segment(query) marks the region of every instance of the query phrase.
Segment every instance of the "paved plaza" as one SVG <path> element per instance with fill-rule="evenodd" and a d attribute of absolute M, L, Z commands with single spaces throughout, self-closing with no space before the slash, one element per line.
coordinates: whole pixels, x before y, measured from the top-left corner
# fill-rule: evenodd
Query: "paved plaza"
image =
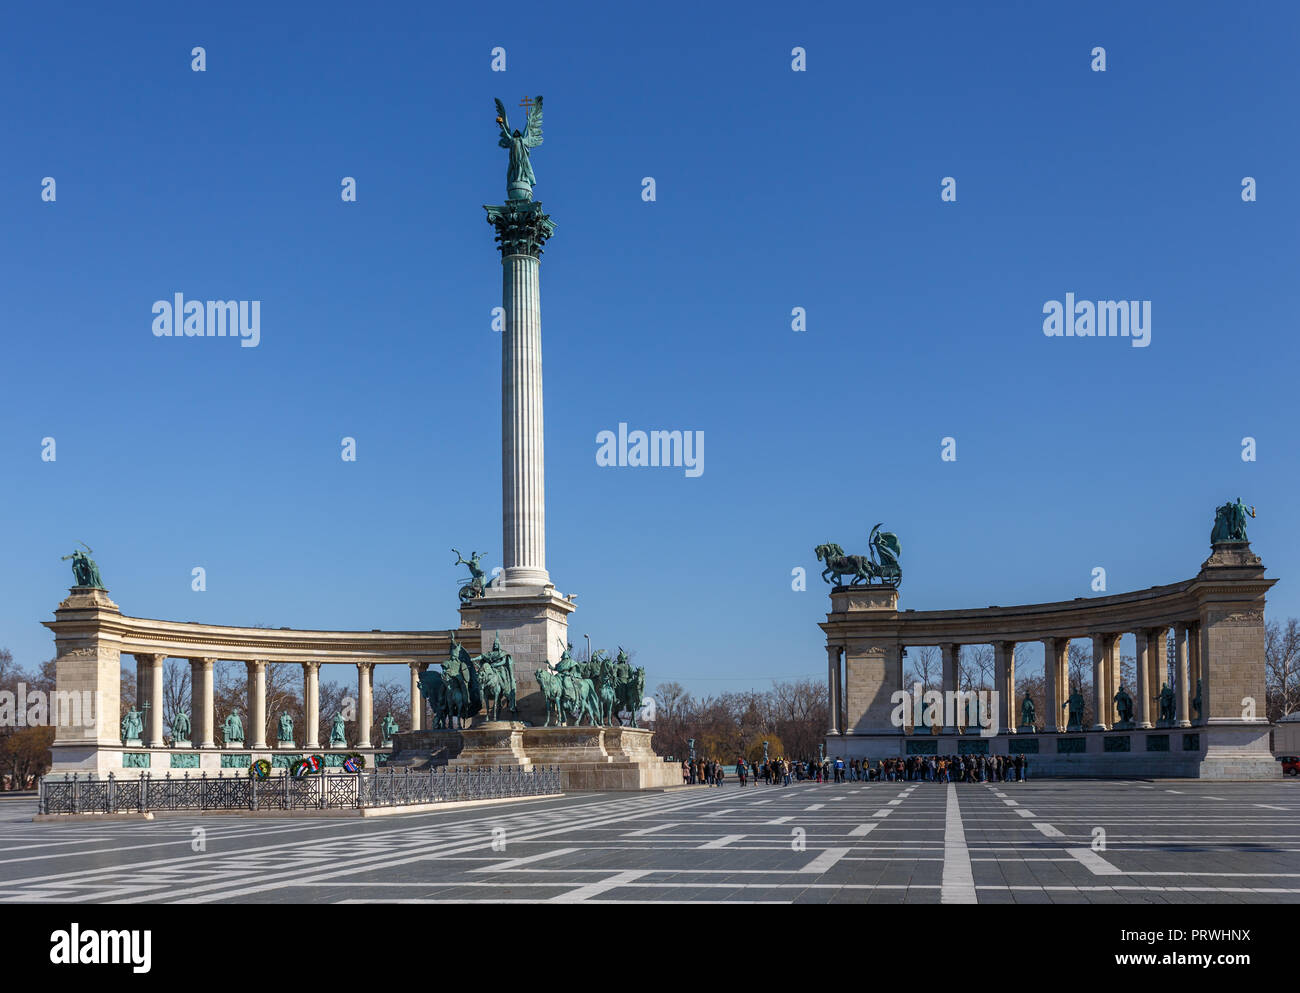
<path fill-rule="evenodd" d="M 1300 902 L 1300 783 L 1044 781 L 1016 784 L 860 783 L 682 789 L 663 793 L 583 794 L 378 818 L 257 818 L 189 815 L 144 821 L 33 823 L 34 798 L 0 799 L 0 901 L 98 903 L 540 902 L 1203 903 Z"/>

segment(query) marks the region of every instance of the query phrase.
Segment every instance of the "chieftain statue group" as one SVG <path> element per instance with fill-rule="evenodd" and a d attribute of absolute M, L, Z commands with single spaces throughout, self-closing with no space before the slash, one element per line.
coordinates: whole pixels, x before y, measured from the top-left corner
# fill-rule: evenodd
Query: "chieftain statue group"
<path fill-rule="evenodd" d="M 637 727 L 636 715 L 642 706 L 645 684 L 645 668 L 631 666 L 627 653 L 621 647 L 615 659 L 600 649 L 584 662 L 574 660 L 571 645 L 560 643 L 560 660 L 534 672 L 546 703 L 546 726 L 590 725 L 609 726 L 620 723 L 619 713 L 630 713 L 630 726 Z M 433 729 L 463 728 L 482 711 L 488 721 L 514 718 L 517 713 L 517 686 L 513 656 L 502 649 L 498 631 L 491 650 L 474 656 L 452 634 L 449 656 L 438 669 L 430 668 L 419 676 L 419 689 L 433 712 Z M 460 599 L 466 601 L 485 596 L 487 584 L 479 552 L 473 552 L 468 560 L 454 547 L 458 564 L 469 567 L 470 579 L 460 586 Z"/>

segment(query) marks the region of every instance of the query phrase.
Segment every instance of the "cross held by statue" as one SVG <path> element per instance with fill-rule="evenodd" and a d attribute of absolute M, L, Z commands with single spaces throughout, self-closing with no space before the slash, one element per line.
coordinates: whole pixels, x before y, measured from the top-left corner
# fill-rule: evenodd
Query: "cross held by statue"
<path fill-rule="evenodd" d="M 533 99 L 526 95 L 520 102 L 519 106 L 525 109 L 526 112 L 530 110 L 534 103 Z"/>

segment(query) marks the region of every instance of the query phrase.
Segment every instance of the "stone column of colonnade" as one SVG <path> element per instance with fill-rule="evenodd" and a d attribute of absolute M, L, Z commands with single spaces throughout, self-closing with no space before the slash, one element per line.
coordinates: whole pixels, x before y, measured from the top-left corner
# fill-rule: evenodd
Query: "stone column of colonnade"
<path fill-rule="evenodd" d="M 251 743 L 250 747 L 254 749 L 267 749 L 266 734 L 266 660 L 246 660 L 247 678 L 247 690 L 248 726 L 245 730 L 246 737 Z"/>
<path fill-rule="evenodd" d="M 841 679 L 840 674 L 841 670 L 840 659 L 844 650 L 842 646 L 827 646 L 828 662 L 828 724 L 827 735 L 840 735 L 843 730 L 841 726 Z"/>
<path fill-rule="evenodd" d="M 409 712 L 410 730 L 417 731 L 422 729 L 423 704 L 419 688 L 419 680 L 420 668 L 418 662 L 409 662 L 410 680 L 409 686 L 410 694 L 410 708 Z"/>
<path fill-rule="evenodd" d="M 1136 685 L 1133 694 L 1136 703 L 1134 719 L 1138 728 L 1147 729 L 1152 728 L 1151 711 L 1154 695 L 1150 687 L 1150 674 L 1151 668 L 1149 659 L 1151 648 L 1149 641 L 1149 631 L 1144 629 L 1135 630 L 1135 655 Z"/>
<path fill-rule="evenodd" d="M 999 695 L 997 715 L 999 733 L 1015 733 L 1018 714 L 1015 697 L 1015 683 L 1014 658 L 1015 642 L 1002 640 L 993 642 L 995 662 L 995 688 Z"/>
<path fill-rule="evenodd" d="M 1149 695 L 1152 699 L 1148 701 L 1149 711 L 1153 727 L 1157 719 L 1159 711 L 1155 700 L 1167 678 L 1167 641 L 1169 628 L 1165 626 L 1148 629 L 1149 678 Z"/>
<path fill-rule="evenodd" d="M 192 741 L 197 748 L 215 748 L 214 688 L 213 683 L 213 672 L 216 659 L 211 657 L 189 659 L 191 665 Z"/>
<path fill-rule="evenodd" d="M 1189 672 L 1188 659 L 1188 625 L 1184 622 L 1177 622 L 1174 626 L 1176 650 L 1177 655 L 1175 673 L 1176 724 L 1180 727 L 1190 727 L 1189 710 L 1190 697 L 1188 683 Z"/>
<path fill-rule="evenodd" d="M 374 663 L 367 661 L 357 663 L 358 675 L 358 736 L 357 743 L 359 747 L 369 747 L 371 743 L 371 731 L 373 715 L 373 675 Z"/>
<path fill-rule="evenodd" d="M 1059 732 L 1064 730 L 1063 715 L 1068 693 L 1067 684 L 1069 639 L 1056 637 L 1043 639 L 1046 702 L 1049 712 L 1041 723 L 1045 731 L 1054 731 Z"/>
<path fill-rule="evenodd" d="M 147 723 L 142 737 L 144 744 L 150 747 L 165 747 L 163 724 L 163 673 L 166 656 L 161 654 L 135 654 L 137 666 L 137 708 L 142 707 L 144 703 L 148 702 Z"/>
<path fill-rule="evenodd" d="M 1189 658 L 1189 678 L 1188 683 L 1190 696 L 1193 701 L 1198 692 L 1198 687 L 1203 677 L 1201 663 L 1201 627 L 1198 623 L 1189 626 L 1188 636 Z M 1189 708 L 1189 718 L 1193 724 L 1200 724 L 1205 722 L 1205 714 L 1207 709 L 1205 696 L 1202 692 L 1201 717 L 1196 716 L 1194 707 Z"/>
<path fill-rule="evenodd" d="M 319 661 L 306 661 L 302 663 L 304 674 L 304 720 L 307 726 L 305 749 L 316 749 L 320 748 L 319 735 L 320 716 L 319 711 Z"/>
<path fill-rule="evenodd" d="M 1105 719 L 1108 711 L 1105 705 L 1106 665 L 1106 635 L 1098 633 L 1091 636 L 1093 652 L 1093 700 L 1094 722 L 1092 729 L 1103 731 L 1108 729 Z"/>
<path fill-rule="evenodd" d="M 945 643 L 941 646 L 942 668 L 942 687 L 945 711 L 942 731 L 945 735 L 958 733 L 962 717 L 955 703 L 959 669 L 960 643 Z M 949 718 L 953 720 L 952 724 L 947 723 Z"/>

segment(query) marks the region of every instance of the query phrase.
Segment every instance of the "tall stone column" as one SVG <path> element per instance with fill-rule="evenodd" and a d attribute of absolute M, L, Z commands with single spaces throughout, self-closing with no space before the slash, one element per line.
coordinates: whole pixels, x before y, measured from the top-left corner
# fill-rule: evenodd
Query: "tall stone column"
<path fill-rule="evenodd" d="M 1189 677 L 1188 664 L 1188 625 L 1178 621 L 1174 626 L 1176 653 L 1175 677 L 1176 723 L 1178 727 L 1190 727 L 1188 681 Z"/>
<path fill-rule="evenodd" d="M 410 724 L 410 730 L 417 731 L 422 729 L 423 705 L 418 683 L 420 671 L 418 662 L 409 663 L 410 678 L 409 682 L 410 698 L 409 716 Z"/>
<path fill-rule="evenodd" d="M 1118 709 L 1114 698 L 1117 694 L 1121 680 L 1121 657 L 1120 650 L 1122 637 L 1120 633 L 1109 633 L 1107 637 L 1107 700 L 1108 722 L 1112 727 L 1118 722 Z"/>
<path fill-rule="evenodd" d="M 1156 697 L 1167 680 L 1167 655 L 1166 651 L 1169 628 L 1162 626 L 1149 630 L 1148 635 L 1148 649 L 1150 657 L 1150 673 L 1149 680 L 1150 694 L 1152 698 Z M 1151 702 L 1153 720 L 1158 715 L 1153 698 Z"/>
<path fill-rule="evenodd" d="M 1106 634 L 1093 634 L 1092 638 L 1093 652 L 1093 696 L 1094 724 L 1091 730 L 1100 731 L 1107 730 L 1106 718 L 1109 713 L 1105 706 L 1106 666 Z"/>
<path fill-rule="evenodd" d="M 842 646 L 827 646 L 828 664 L 828 723 L 827 736 L 839 735 L 843 732 L 840 723 L 840 701 L 841 695 L 840 672 L 840 657 L 843 650 Z"/>
<path fill-rule="evenodd" d="M 1151 707 L 1153 694 L 1150 688 L 1150 651 L 1147 631 L 1140 629 L 1135 632 L 1135 651 L 1136 685 L 1134 695 L 1136 701 L 1135 720 L 1139 728 L 1152 728 Z"/>
<path fill-rule="evenodd" d="M 320 723 L 319 702 L 319 661 L 307 661 L 302 663 L 304 672 L 304 719 L 307 725 L 305 749 L 320 749 L 319 734 Z"/>
<path fill-rule="evenodd" d="M 371 732 L 373 716 L 373 662 L 366 661 L 357 663 L 358 673 L 358 747 L 369 747 L 371 743 Z"/>
<path fill-rule="evenodd" d="M 248 689 L 248 718 L 250 727 L 246 729 L 246 735 L 251 742 L 251 747 L 255 749 L 267 749 L 266 734 L 266 660 L 246 661 Z"/>
<path fill-rule="evenodd" d="M 195 747 L 202 748 L 215 748 L 214 688 L 213 683 L 215 658 L 208 657 L 191 659 L 191 698 L 193 714 L 192 728 Z"/>
<path fill-rule="evenodd" d="M 1064 682 L 1062 678 L 1068 655 L 1068 639 L 1062 638 L 1043 638 L 1044 653 L 1045 701 L 1048 712 L 1041 723 L 1045 731 L 1062 731 L 1062 725 Z"/>
<path fill-rule="evenodd" d="M 1012 734 L 1016 733 L 1016 707 L 1014 683 L 1014 655 L 1015 641 L 997 641 L 993 643 L 995 659 L 995 687 L 999 696 L 997 712 L 1000 733 Z"/>
<path fill-rule="evenodd" d="M 152 655 L 135 655 L 136 665 L 136 691 L 135 704 L 136 708 L 142 710 L 145 703 L 149 703 L 151 713 L 155 708 L 151 698 L 152 685 L 151 668 Z M 148 734 L 147 727 L 141 737 L 147 740 Z"/>
<path fill-rule="evenodd" d="M 1201 636 L 1201 630 L 1199 624 L 1189 625 L 1188 634 L 1189 668 L 1189 708 L 1188 715 L 1193 724 L 1202 724 L 1205 710 L 1205 699 L 1201 701 L 1201 717 L 1197 716 L 1194 702 L 1199 690 L 1202 678 L 1200 658 Z"/>
<path fill-rule="evenodd" d="M 956 706 L 956 691 L 958 687 L 960 644 L 954 643 L 945 643 L 941 645 L 942 685 L 945 712 L 942 733 L 947 734 L 956 734 L 962 718 L 958 712 L 960 708 Z M 949 723 L 950 718 L 953 723 Z"/>
<path fill-rule="evenodd" d="M 554 225 L 537 200 L 520 199 L 501 206 L 484 205 L 495 229 L 502 257 L 504 325 L 502 345 L 502 462 L 504 585 L 543 588 L 550 584 L 545 559 L 544 435 L 539 266 L 544 244 L 554 231 Z"/>
<path fill-rule="evenodd" d="M 161 654 L 135 654 L 137 666 L 137 707 L 142 707 L 146 701 L 149 705 L 143 737 L 144 743 L 150 747 L 165 747 L 163 727 L 163 669 L 166 656 Z"/>

